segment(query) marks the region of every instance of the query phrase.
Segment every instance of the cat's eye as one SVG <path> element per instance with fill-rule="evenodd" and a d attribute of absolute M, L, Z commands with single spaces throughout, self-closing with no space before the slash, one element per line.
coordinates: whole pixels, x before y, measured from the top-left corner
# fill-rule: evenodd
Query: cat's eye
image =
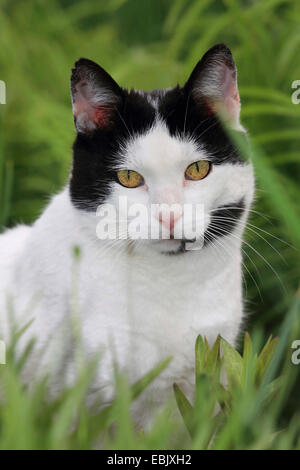
<path fill-rule="evenodd" d="M 144 178 L 137 172 L 133 170 L 119 170 L 117 173 L 117 177 L 120 184 L 128 188 L 135 188 L 144 184 Z"/>
<path fill-rule="evenodd" d="M 186 170 L 185 173 L 185 177 L 186 179 L 195 181 L 200 180 L 204 178 L 209 174 L 211 167 L 211 163 L 205 160 L 200 160 L 189 165 Z"/>

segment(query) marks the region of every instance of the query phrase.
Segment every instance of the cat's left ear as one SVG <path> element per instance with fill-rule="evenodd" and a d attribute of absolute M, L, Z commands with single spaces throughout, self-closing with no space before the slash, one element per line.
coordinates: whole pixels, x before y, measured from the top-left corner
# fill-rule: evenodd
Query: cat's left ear
<path fill-rule="evenodd" d="M 225 44 L 217 44 L 208 51 L 197 64 L 185 86 L 187 93 L 192 95 L 197 103 L 207 106 L 208 111 L 213 111 L 220 115 L 223 120 L 227 121 L 228 125 L 237 130 L 244 130 L 239 121 L 240 113 L 240 100 L 237 83 L 237 70 L 230 50 Z"/>
<path fill-rule="evenodd" d="M 90 133 L 97 129 L 110 127 L 112 125 L 116 109 L 122 100 L 122 90 L 109 74 L 101 67 L 93 61 L 82 58 L 77 61 L 72 71 L 71 80 L 71 90 L 74 120 L 78 133 Z"/>

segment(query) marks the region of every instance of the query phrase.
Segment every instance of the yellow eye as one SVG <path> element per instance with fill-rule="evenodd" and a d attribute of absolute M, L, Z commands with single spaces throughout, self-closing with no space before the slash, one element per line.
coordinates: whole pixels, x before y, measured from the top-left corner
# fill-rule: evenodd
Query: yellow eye
<path fill-rule="evenodd" d="M 120 184 L 126 187 L 131 188 L 135 188 L 144 184 L 144 180 L 142 176 L 137 172 L 132 170 L 121 170 L 117 172 L 117 174 L 118 180 Z"/>
<path fill-rule="evenodd" d="M 206 177 L 210 171 L 211 166 L 210 162 L 209 162 L 205 160 L 201 160 L 196 162 L 195 162 L 188 166 L 185 172 L 185 178 L 189 180 L 200 180 Z"/>

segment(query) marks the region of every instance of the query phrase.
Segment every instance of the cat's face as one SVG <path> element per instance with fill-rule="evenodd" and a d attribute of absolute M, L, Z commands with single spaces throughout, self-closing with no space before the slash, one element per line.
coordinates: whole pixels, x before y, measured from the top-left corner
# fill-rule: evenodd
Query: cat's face
<path fill-rule="evenodd" d="M 116 83 L 101 67 L 86 59 L 80 59 L 73 70 L 71 84 L 74 118 L 78 134 L 74 146 L 74 159 L 70 190 L 72 202 L 78 209 L 95 213 L 98 207 L 110 204 L 116 209 L 115 215 L 122 224 L 119 236 L 125 235 L 131 239 L 142 238 L 135 246 L 139 249 L 145 247 L 166 253 L 184 253 L 186 245 L 201 239 L 207 244 L 238 229 L 252 200 L 254 187 L 252 166 L 243 160 L 224 129 L 224 122 L 236 131 L 245 132 L 239 122 L 240 104 L 236 78 L 236 69 L 229 49 L 223 45 L 218 45 L 207 52 L 195 68 L 185 86 L 166 90 L 156 90 L 152 92 L 128 91 L 120 88 Z M 132 221 L 134 215 L 138 216 L 138 236 Z M 202 219 L 200 224 L 194 223 L 197 217 Z"/>

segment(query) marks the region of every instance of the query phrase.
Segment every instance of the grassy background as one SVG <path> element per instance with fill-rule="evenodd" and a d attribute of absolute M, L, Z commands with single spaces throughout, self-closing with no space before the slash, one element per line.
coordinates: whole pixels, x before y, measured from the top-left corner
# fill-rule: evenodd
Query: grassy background
<path fill-rule="evenodd" d="M 31 223 L 40 213 L 51 194 L 60 189 L 67 179 L 71 161 L 71 146 L 75 135 L 69 92 L 69 78 L 72 65 L 81 56 L 95 60 L 108 70 L 122 86 L 148 89 L 172 86 L 178 82 L 182 84 L 204 52 L 216 42 L 225 42 L 231 47 L 238 67 L 239 86 L 242 103 L 242 120 L 258 150 L 254 154 L 258 190 L 257 197 L 246 238 L 245 251 L 245 292 L 247 309 L 249 315 L 248 329 L 253 332 L 260 331 L 265 337 L 271 333 L 278 334 L 291 306 L 299 283 L 300 213 L 299 199 L 300 163 L 299 131 L 300 107 L 291 103 L 291 83 L 300 78 L 299 46 L 300 42 L 300 3 L 296 0 L 222 0 L 125 0 L 95 1 L 53 0 L 49 2 L 41 0 L 0 0 L 0 79 L 7 83 L 7 104 L 0 107 L 0 226 L 13 225 L 19 222 Z M 286 406 L 286 419 L 291 419 L 299 408 L 295 387 Z"/>

